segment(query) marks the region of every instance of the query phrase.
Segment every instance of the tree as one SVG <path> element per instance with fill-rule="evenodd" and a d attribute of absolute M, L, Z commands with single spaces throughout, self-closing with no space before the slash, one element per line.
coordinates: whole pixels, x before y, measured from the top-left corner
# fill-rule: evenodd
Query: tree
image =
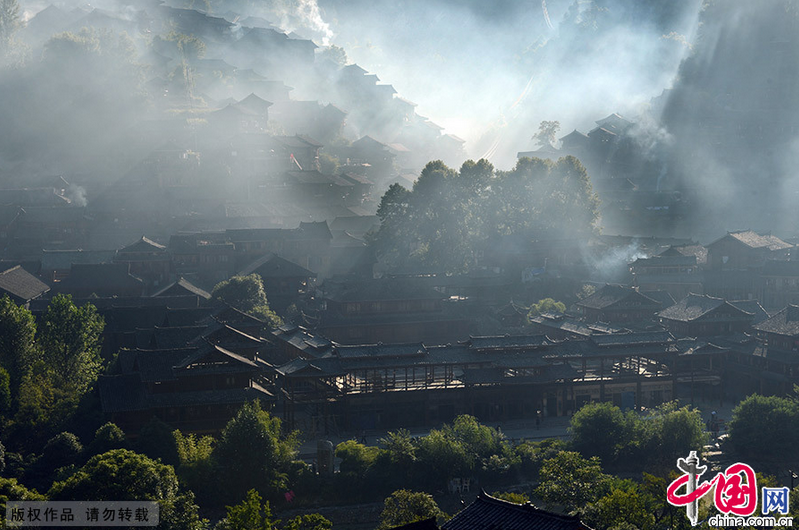
<path fill-rule="evenodd" d="M 33 362 L 40 356 L 35 342 L 36 328 L 35 320 L 31 312 L 23 307 L 17 305 L 5 294 L 0 300 L 0 365 L 8 374 L 12 403 L 16 401 L 22 380 Z"/>
<path fill-rule="evenodd" d="M 380 451 L 378 447 L 369 447 L 354 440 L 348 440 L 338 444 L 335 449 L 335 456 L 341 459 L 339 470 L 341 474 L 347 477 L 345 481 L 362 481 L 367 470 L 375 461 Z"/>
<path fill-rule="evenodd" d="M 74 392 L 67 391 L 57 385 L 54 371 L 43 361 L 39 360 L 32 365 L 24 376 L 20 386 L 19 399 L 19 406 L 14 418 L 15 437 L 20 439 L 21 444 L 27 447 L 37 446 L 62 429 L 77 409 L 79 399 Z"/>
<path fill-rule="evenodd" d="M 273 526 L 271 510 L 268 501 L 262 504 L 262 499 L 256 490 L 252 489 L 247 492 L 244 500 L 240 503 L 236 505 L 226 507 L 227 515 L 217 528 L 220 530 L 273 530 Z"/>
<path fill-rule="evenodd" d="M 444 517 L 444 513 L 440 509 L 430 494 L 401 489 L 394 492 L 384 501 L 384 508 L 380 516 L 380 522 L 376 530 L 386 530 L 410 523 L 435 517 L 436 518 Z"/>
<path fill-rule="evenodd" d="M 320 514 L 316 513 L 299 515 L 287 521 L 281 530 L 332 530 L 332 522 Z"/>
<path fill-rule="evenodd" d="M 2 425 L 4 419 L 10 417 L 11 413 L 12 396 L 10 375 L 6 369 L 0 366 L 0 425 Z"/>
<path fill-rule="evenodd" d="M 597 456 L 603 463 L 610 464 L 615 461 L 623 445 L 630 442 L 630 438 L 636 418 L 631 411 L 627 416 L 617 407 L 609 403 L 588 403 L 581 408 L 572 416 L 570 430 L 572 438 L 572 447 L 586 457 Z"/>
<path fill-rule="evenodd" d="M 532 139 L 536 141 L 541 146 L 554 146 L 557 140 L 557 134 L 561 127 L 559 121 L 540 121 L 538 132 L 533 135 Z"/>
<path fill-rule="evenodd" d="M 111 422 L 110 421 L 98 428 L 92 441 L 86 449 L 89 456 L 101 454 L 114 449 L 122 449 L 127 447 L 127 440 L 123 431 L 115 424 Z"/>
<path fill-rule="evenodd" d="M 55 377 L 54 384 L 79 398 L 94 384 L 101 370 L 102 362 L 100 355 L 101 337 L 105 322 L 94 306 L 88 303 L 79 308 L 73 303 L 70 295 L 59 294 L 53 298 L 44 314 L 38 338 L 42 348 L 44 360 L 51 369 Z"/>
<path fill-rule="evenodd" d="M 0 58 L 9 54 L 13 43 L 15 34 L 21 26 L 20 9 L 19 3 L 15 0 L 0 0 Z"/>
<path fill-rule="evenodd" d="M 212 291 L 212 295 L 214 299 L 228 304 L 237 309 L 263 320 L 272 328 L 283 324 L 279 316 L 270 309 L 261 278 L 256 274 L 251 274 L 247 276 L 235 276 L 216 285 Z"/>
<path fill-rule="evenodd" d="M 175 430 L 173 434 L 180 463 L 177 469 L 178 476 L 185 485 L 196 494 L 201 504 L 205 505 L 215 503 L 218 499 L 216 484 L 217 471 L 212 456 L 214 440 L 211 436 L 197 437 L 193 434 L 183 435 L 179 430 Z"/>
<path fill-rule="evenodd" d="M 752 457 L 780 459 L 795 456 L 795 449 L 799 441 L 799 403 L 795 399 L 770 396 L 751 395 L 739 403 L 734 409 L 729 427 L 730 441 L 738 453 L 745 457 Z"/>
<path fill-rule="evenodd" d="M 90 499 L 100 501 L 147 500 L 158 501 L 160 506 L 160 517 L 163 527 L 190 530 L 199 530 L 205 526 L 199 518 L 197 506 L 193 504 L 193 494 L 180 492 L 177 476 L 172 467 L 155 461 L 147 457 L 125 449 L 117 449 L 92 457 L 82 468 L 65 480 L 54 484 L 47 495 L 50 500 L 66 500 L 79 501 Z"/>
<path fill-rule="evenodd" d="M 181 463 L 176 440 L 171 427 L 153 415 L 148 423 L 143 426 L 136 441 L 136 447 L 137 451 L 148 456 L 153 459 L 160 460 L 164 463 L 177 466 Z"/>
<path fill-rule="evenodd" d="M 678 458 L 687 456 L 690 451 L 700 449 L 705 445 L 707 438 L 699 410 L 686 407 L 678 408 L 676 401 L 659 406 L 650 417 L 641 421 L 641 427 L 637 436 L 650 439 L 642 443 L 650 464 L 665 469 L 671 469 Z"/>
<path fill-rule="evenodd" d="M 540 299 L 536 304 L 532 305 L 528 313 L 528 320 L 538 316 L 544 313 L 561 313 L 565 312 L 566 308 L 565 304 L 550 298 Z"/>
<path fill-rule="evenodd" d="M 608 492 L 610 483 L 610 477 L 602 472 L 599 459 L 595 456 L 585 460 L 579 453 L 571 451 L 564 451 L 544 462 L 540 471 L 540 484 L 536 491 L 536 495 L 543 499 L 548 505 L 561 505 L 569 512 L 573 512 L 589 503 L 594 502 Z"/>
<path fill-rule="evenodd" d="M 243 406 L 223 430 L 213 455 L 219 470 L 219 483 L 227 498 L 242 498 L 248 490 L 255 489 L 268 498 L 276 498 L 288 485 L 288 471 L 298 444 L 295 432 L 285 437 L 281 431 L 281 420 L 262 410 L 259 403 L 256 401 Z"/>

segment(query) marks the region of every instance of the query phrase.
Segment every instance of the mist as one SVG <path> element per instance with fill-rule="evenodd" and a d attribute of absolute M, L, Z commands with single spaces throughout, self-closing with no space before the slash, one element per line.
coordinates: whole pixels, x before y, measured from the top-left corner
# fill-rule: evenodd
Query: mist
<path fill-rule="evenodd" d="M 477 158 L 485 156 L 500 167 L 512 166 L 517 152 L 527 150 L 535 145 L 530 139 L 541 120 L 559 120 L 564 134 L 576 128 L 585 132 L 594 128 L 593 121 L 615 112 L 632 117 L 644 111 L 651 99 L 670 87 L 694 31 L 699 8 L 698 0 L 662 5 L 658 3 L 619 1 L 589 3 L 564 1 L 492 3 L 491 10 L 479 2 L 434 1 L 423 4 L 404 2 L 369 9 L 365 2 L 320 1 L 335 33 L 333 42 L 346 48 L 351 58 L 396 87 L 401 95 L 419 104 L 418 111 L 467 141 L 468 155 Z"/>

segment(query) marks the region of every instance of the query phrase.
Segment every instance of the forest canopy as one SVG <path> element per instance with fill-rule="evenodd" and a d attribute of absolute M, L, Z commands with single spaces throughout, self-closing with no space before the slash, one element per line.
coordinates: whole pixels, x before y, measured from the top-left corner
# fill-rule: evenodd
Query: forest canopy
<path fill-rule="evenodd" d="M 498 171 L 486 160 L 466 161 L 458 172 L 438 160 L 428 163 L 410 190 L 399 184 L 393 184 L 382 197 L 378 210 L 381 225 L 370 241 L 378 256 L 395 267 L 402 268 L 414 266 L 454 273 L 466 270 L 475 265 L 478 252 L 488 240 L 506 236 L 513 236 L 530 239 L 555 239 L 583 237 L 596 232 L 599 213 L 599 200 L 593 191 L 587 171 L 577 158 L 569 155 L 554 162 L 536 158 L 520 158 L 513 170 Z"/>

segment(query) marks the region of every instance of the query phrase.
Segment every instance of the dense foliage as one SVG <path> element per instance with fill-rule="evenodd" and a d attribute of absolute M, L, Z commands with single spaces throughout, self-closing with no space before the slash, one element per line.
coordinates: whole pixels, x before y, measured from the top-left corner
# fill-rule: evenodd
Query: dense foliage
<path fill-rule="evenodd" d="M 226 303 L 243 312 L 263 320 L 271 327 L 276 327 L 282 324 L 282 320 L 269 306 L 262 280 L 258 274 L 251 274 L 247 276 L 235 276 L 216 285 L 211 293 L 214 299 Z"/>
<path fill-rule="evenodd" d="M 795 457 L 797 444 L 799 446 L 799 403 L 796 399 L 770 396 L 751 395 L 735 407 L 730 425 L 730 440 L 737 452 L 742 456 L 750 458 L 775 458 L 782 459 Z"/>
<path fill-rule="evenodd" d="M 679 408 L 673 403 L 664 404 L 642 416 L 632 411 L 622 412 L 619 408 L 608 403 L 590 403 L 575 413 L 571 421 L 572 447 L 584 455 L 599 457 L 602 463 L 608 466 L 654 469 L 670 469 L 679 457 L 684 457 L 692 450 L 700 450 L 707 440 L 699 411 L 687 407 Z"/>
<path fill-rule="evenodd" d="M 439 161 L 428 163 L 410 191 L 399 184 L 392 185 L 382 198 L 378 210 L 381 226 L 371 239 L 371 245 L 386 262 L 397 267 L 414 266 L 451 272 L 463 271 L 474 265 L 479 252 L 489 241 L 502 236 L 513 236 L 531 239 L 555 239 L 589 235 L 595 231 L 599 204 L 585 169 L 576 158 L 569 156 L 554 162 L 548 160 L 521 158 L 511 171 L 498 171 L 486 160 L 466 161 L 458 172 Z"/>

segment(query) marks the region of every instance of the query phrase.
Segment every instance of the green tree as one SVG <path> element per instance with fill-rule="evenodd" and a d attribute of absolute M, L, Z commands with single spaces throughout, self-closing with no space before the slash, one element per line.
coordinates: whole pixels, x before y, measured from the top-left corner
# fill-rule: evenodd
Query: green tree
<path fill-rule="evenodd" d="M 115 424 L 111 422 L 110 421 L 98 428 L 93 439 L 86 448 L 87 456 L 92 456 L 104 453 L 116 449 L 122 449 L 127 448 L 127 440 L 124 432 Z"/>
<path fill-rule="evenodd" d="M 562 451 L 552 458 L 544 461 L 539 474 L 540 484 L 536 491 L 536 495 L 543 499 L 548 505 L 559 505 L 569 512 L 575 512 L 589 503 L 594 502 L 603 496 L 609 491 L 610 483 L 610 477 L 602 472 L 600 461 L 596 456 L 585 460 L 578 452 L 568 451 Z"/>
<path fill-rule="evenodd" d="M 171 427 L 153 415 L 148 423 L 143 426 L 136 441 L 136 451 L 149 457 L 177 467 L 181 462 L 176 439 L 174 435 Z"/>
<path fill-rule="evenodd" d="M 795 455 L 795 449 L 799 442 L 799 403 L 795 399 L 772 396 L 751 395 L 739 403 L 734 409 L 729 427 L 730 441 L 741 456 L 750 457 L 781 459 Z"/>
<path fill-rule="evenodd" d="M 624 488 L 613 488 L 611 492 L 599 499 L 587 512 L 586 523 L 596 528 L 617 528 L 625 524 L 631 524 L 639 530 L 651 530 L 655 524 L 655 518 L 651 510 L 646 497 L 636 486 Z"/>
<path fill-rule="evenodd" d="M 268 498 L 276 498 L 288 485 L 288 472 L 298 444 L 295 432 L 285 437 L 281 431 L 281 421 L 262 409 L 257 401 L 243 406 L 223 430 L 213 455 L 219 469 L 220 488 L 228 498 L 242 498 L 248 490 L 255 489 Z"/>
<path fill-rule="evenodd" d="M 316 513 L 299 515 L 287 521 L 281 530 L 332 530 L 332 522 L 320 514 Z"/>
<path fill-rule="evenodd" d="M 474 469 L 476 464 L 474 456 L 470 455 L 464 443 L 450 437 L 443 431 L 432 429 L 430 433 L 419 440 L 417 452 L 417 475 L 424 478 L 422 484 L 426 487 L 444 488 L 448 480 L 454 477 L 460 477 L 469 476 Z"/>
<path fill-rule="evenodd" d="M 49 500 L 68 500 L 77 501 L 89 499 L 100 501 L 145 500 L 158 501 L 160 506 L 160 527 L 189 530 L 201 530 L 205 525 L 198 515 L 198 508 L 193 502 L 193 496 L 190 492 L 186 493 L 180 491 L 177 477 L 172 467 L 153 460 L 147 457 L 125 449 L 117 449 L 92 457 L 82 468 L 65 480 L 54 484 L 48 493 Z"/>
<path fill-rule="evenodd" d="M 176 471 L 182 483 L 197 495 L 198 499 L 202 505 L 210 505 L 216 503 L 218 498 L 216 484 L 217 471 L 212 455 L 215 440 L 210 436 L 197 437 L 193 434 L 184 435 L 178 430 L 174 430 L 173 434 L 179 459 L 179 464 Z"/>
<path fill-rule="evenodd" d="M 0 300 L 0 365 L 8 374 L 12 404 L 18 397 L 20 386 L 23 378 L 33 363 L 40 357 L 35 340 L 36 330 L 35 320 L 31 312 L 23 307 L 17 305 L 5 294 Z"/>
<path fill-rule="evenodd" d="M 642 421 L 638 432 L 643 434 L 634 435 L 634 437 L 648 439 L 641 444 L 644 448 L 650 464 L 665 469 L 671 469 L 678 458 L 687 456 L 691 450 L 700 450 L 705 444 L 708 438 L 704 432 L 704 425 L 699 411 L 688 407 L 678 408 L 676 401 L 659 406 L 652 415 Z"/>
<path fill-rule="evenodd" d="M 20 387 L 19 398 L 19 407 L 14 417 L 14 427 L 15 437 L 20 439 L 20 443 L 28 447 L 37 446 L 62 429 L 75 412 L 78 406 L 78 396 L 58 386 L 55 381 L 56 376 L 53 370 L 43 361 L 36 361 L 24 376 Z"/>
<path fill-rule="evenodd" d="M 3 426 L 3 420 L 9 418 L 11 414 L 12 395 L 11 388 L 11 381 L 10 376 L 7 370 L 0 365 L 0 426 Z"/>
<path fill-rule="evenodd" d="M 495 492 L 491 493 L 492 497 L 501 499 L 510 502 L 517 504 L 524 504 L 531 501 L 530 500 L 527 494 L 514 492 Z"/>
<path fill-rule="evenodd" d="M 561 313 L 565 312 L 566 308 L 565 304 L 550 298 L 545 298 L 532 305 L 528 313 L 528 320 L 538 316 L 544 313 Z"/>
<path fill-rule="evenodd" d="M 34 490 L 30 490 L 23 485 L 18 483 L 17 479 L 0 477 L 0 512 L 6 514 L 6 504 L 8 500 L 18 501 L 22 500 L 29 501 L 40 501 L 45 500 L 45 496 L 38 493 Z M 5 519 L 5 515 L 1 524 L 0 522 L 0 527 L 4 527 Z"/>
<path fill-rule="evenodd" d="M 263 320 L 272 328 L 283 324 L 279 316 L 270 309 L 261 278 L 256 274 L 251 274 L 247 276 L 235 276 L 216 285 L 212 291 L 212 295 L 214 299 L 228 304 L 244 312 Z"/>
<path fill-rule="evenodd" d="M 227 516 L 217 527 L 218 530 L 273 530 L 272 514 L 268 501 L 262 504 L 262 499 L 256 490 L 252 489 L 246 493 L 245 499 L 241 503 L 231 506 L 226 506 Z"/>
<path fill-rule="evenodd" d="M 585 405 L 574 414 L 570 423 L 570 431 L 572 438 L 572 447 L 586 457 L 597 456 L 603 463 L 610 464 L 615 462 L 623 446 L 630 442 L 630 437 L 633 433 L 634 425 L 637 419 L 633 411 L 626 415 L 617 407 L 609 403 L 590 403 Z"/>
<path fill-rule="evenodd" d="M 101 336 L 104 328 L 104 321 L 94 306 L 88 303 L 79 308 L 73 303 L 70 295 L 59 294 L 53 298 L 43 316 L 38 339 L 43 351 L 43 358 L 54 374 L 56 386 L 74 394 L 78 398 L 88 391 L 96 380 L 101 370 L 102 364 L 100 353 L 102 342 Z"/>
<path fill-rule="evenodd" d="M 394 492 L 384 501 L 384 508 L 380 516 L 380 522 L 376 530 L 386 530 L 410 523 L 431 518 L 443 518 L 445 515 L 430 494 L 402 489 Z"/>
<path fill-rule="evenodd" d="M 352 440 L 348 440 L 338 444 L 335 449 L 335 456 L 341 459 L 339 467 L 340 473 L 347 477 L 345 481 L 361 481 L 365 475 L 368 468 L 372 466 L 381 450 L 376 447 L 370 447 Z"/>

